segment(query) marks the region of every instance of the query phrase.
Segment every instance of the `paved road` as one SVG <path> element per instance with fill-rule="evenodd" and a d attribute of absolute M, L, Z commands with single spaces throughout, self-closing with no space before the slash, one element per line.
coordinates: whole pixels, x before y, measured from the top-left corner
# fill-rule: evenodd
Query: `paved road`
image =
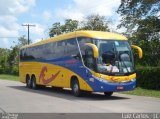
<path fill-rule="evenodd" d="M 139 96 L 134 96 L 122 94 L 115 93 L 112 97 L 108 98 L 106 97 L 102 94 L 96 94 L 86 95 L 83 97 L 76 97 L 72 96 L 71 91 L 67 90 L 60 91 L 56 91 L 50 88 L 48 88 L 36 90 L 29 89 L 25 87 L 25 85 L 19 82 L 14 81 L 0 80 L 0 111 L 4 110 L 6 112 L 11 112 L 15 113 L 20 112 L 24 113 L 37 112 L 44 112 L 53 113 L 51 112 L 60 113 L 80 113 L 78 112 L 84 113 L 82 112 L 89 113 L 100 113 L 112 113 L 116 112 L 120 113 L 127 112 L 129 113 L 134 112 L 140 113 L 147 112 L 152 112 L 156 113 L 160 112 L 160 100 L 159 98 L 155 98 Z"/>

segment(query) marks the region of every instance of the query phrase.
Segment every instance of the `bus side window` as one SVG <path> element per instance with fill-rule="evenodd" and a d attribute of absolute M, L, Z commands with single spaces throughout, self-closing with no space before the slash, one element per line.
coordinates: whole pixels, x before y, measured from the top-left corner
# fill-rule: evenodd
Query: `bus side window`
<path fill-rule="evenodd" d="M 54 48 L 56 56 L 55 57 L 57 58 L 66 56 L 65 51 L 65 46 L 66 48 L 65 44 L 67 44 L 65 42 L 67 41 L 61 41 L 56 43 L 56 47 Z"/>
<path fill-rule="evenodd" d="M 95 63 L 96 62 L 93 56 L 93 52 L 92 48 L 85 45 L 85 43 L 92 43 L 94 42 L 90 39 L 92 38 L 85 38 L 82 37 L 78 38 L 78 40 L 80 47 L 83 59 L 84 63 L 85 66 L 95 71 L 95 69 L 96 71 L 95 66 L 96 68 Z"/>
<path fill-rule="evenodd" d="M 20 50 L 20 61 L 23 61 L 24 59 L 24 49 Z"/>
<path fill-rule="evenodd" d="M 45 44 L 43 47 L 43 48 L 42 52 L 43 51 L 42 55 L 43 59 L 48 59 L 46 60 L 51 59 L 54 57 L 54 48 L 53 50 L 54 46 L 53 48 L 53 43 L 47 43 L 49 44 Z M 45 54 L 45 55 L 44 56 L 44 54 Z"/>
<path fill-rule="evenodd" d="M 77 39 L 72 38 L 74 39 L 71 39 L 67 40 L 66 47 L 66 53 L 67 55 L 79 60 L 80 60 L 80 56 L 77 43 L 76 40 Z"/>

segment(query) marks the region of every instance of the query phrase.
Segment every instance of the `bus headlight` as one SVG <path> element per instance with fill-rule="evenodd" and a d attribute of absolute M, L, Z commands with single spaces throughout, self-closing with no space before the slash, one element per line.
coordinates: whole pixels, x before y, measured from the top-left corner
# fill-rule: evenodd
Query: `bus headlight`
<path fill-rule="evenodd" d="M 93 79 L 95 79 L 101 82 L 105 83 L 109 82 L 107 80 L 100 78 L 96 77 L 92 75 Z"/>
<path fill-rule="evenodd" d="M 135 81 L 137 79 L 134 78 L 132 79 L 131 80 L 131 81 Z"/>

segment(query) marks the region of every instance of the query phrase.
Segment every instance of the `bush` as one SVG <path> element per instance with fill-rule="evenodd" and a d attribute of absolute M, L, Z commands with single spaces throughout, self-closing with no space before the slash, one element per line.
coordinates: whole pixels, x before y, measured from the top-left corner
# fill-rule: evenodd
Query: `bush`
<path fill-rule="evenodd" d="M 136 69 L 137 71 L 136 70 L 137 74 L 137 86 L 140 87 L 148 89 L 151 89 L 160 90 L 160 67 L 140 67 Z"/>
<path fill-rule="evenodd" d="M 18 76 L 19 74 L 19 70 L 17 66 L 14 66 L 12 69 L 11 74 L 16 75 Z"/>
<path fill-rule="evenodd" d="M 3 74 L 3 68 L 0 67 L 0 74 Z"/>
<path fill-rule="evenodd" d="M 2 68 L 1 66 L 0 70 L 0 74 L 10 74 L 11 70 L 10 72 L 10 69 L 5 67 L 6 68 Z"/>
<path fill-rule="evenodd" d="M 0 74 L 6 74 L 17 75 L 18 77 L 19 73 L 19 70 L 17 66 L 12 67 L 14 68 L 7 67 L 3 68 L 0 67 Z"/>

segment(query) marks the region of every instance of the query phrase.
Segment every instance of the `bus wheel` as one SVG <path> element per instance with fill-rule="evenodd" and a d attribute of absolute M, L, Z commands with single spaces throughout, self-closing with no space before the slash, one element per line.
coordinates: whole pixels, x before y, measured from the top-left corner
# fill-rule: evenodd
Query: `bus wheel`
<path fill-rule="evenodd" d="M 77 79 L 73 79 L 75 80 L 72 80 L 72 92 L 74 96 L 79 97 L 81 96 L 81 91 L 79 85 L 79 83 Z"/>
<path fill-rule="evenodd" d="M 112 92 L 104 92 L 105 96 L 109 96 L 108 97 L 112 95 L 114 93 Z"/>
<path fill-rule="evenodd" d="M 28 74 L 26 77 L 26 86 L 27 88 L 31 88 L 31 80 Z"/>
<path fill-rule="evenodd" d="M 31 83 L 32 89 L 37 89 L 36 79 L 35 76 L 32 76 Z"/>

